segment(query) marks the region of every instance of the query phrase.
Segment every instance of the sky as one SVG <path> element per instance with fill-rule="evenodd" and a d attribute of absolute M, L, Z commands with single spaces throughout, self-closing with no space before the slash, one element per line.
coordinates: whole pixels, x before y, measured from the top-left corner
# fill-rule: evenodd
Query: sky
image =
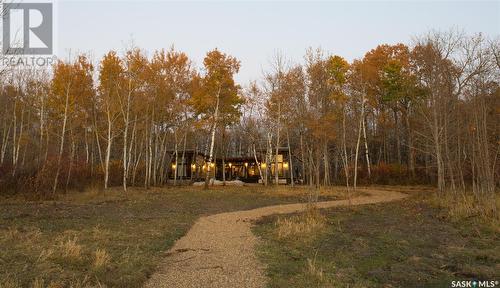
<path fill-rule="evenodd" d="M 244 2 L 203 1 L 199 2 L 147 1 L 78 1 L 58 0 L 56 8 L 56 51 L 58 57 L 63 58 L 82 52 L 90 53 L 97 62 L 110 49 L 122 51 L 132 43 L 152 54 L 154 50 L 172 47 L 187 53 L 197 67 L 201 67 L 204 55 L 209 51 L 216 48 L 241 60 L 241 69 L 235 80 L 244 85 L 253 80 L 260 80 L 274 55 L 279 51 L 292 63 L 302 63 L 307 47 L 321 48 L 327 53 L 340 55 L 350 61 L 362 57 L 366 52 L 380 44 L 412 43 L 415 36 L 422 35 L 433 29 L 445 31 L 454 28 L 470 33 L 480 32 L 489 37 L 500 37 L 500 1 L 378 1 L 268 2 L 264 1 Z"/>

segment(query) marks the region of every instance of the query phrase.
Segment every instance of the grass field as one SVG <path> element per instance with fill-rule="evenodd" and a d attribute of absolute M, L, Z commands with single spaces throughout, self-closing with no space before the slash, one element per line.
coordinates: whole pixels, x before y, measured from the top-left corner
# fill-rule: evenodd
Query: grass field
<path fill-rule="evenodd" d="M 500 280 L 500 230 L 498 226 L 469 219 L 456 222 L 451 221 L 446 212 L 433 206 L 428 195 L 420 194 L 399 202 L 347 208 L 339 208 L 294 215 L 267 217 L 258 222 L 253 231 L 263 240 L 258 249 L 259 258 L 267 265 L 267 274 L 270 279 L 269 287 L 450 287 L 452 280 Z M 297 229 L 305 224 L 316 229 Z"/>
<path fill-rule="evenodd" d="M 300 188 L 249 186 L 251 187 L 213 187 L 207 192 L 198 187 L 176 187 L 146 190 L 142 189 L 131 189 L 125 194 L 119 189 L 112 189 L 105 194 L 94 191 L 68 194 L 57 201 L 41 202 L 28 202 L 17 199 L 1 199 L 0 207 L 0 287 L 84 287 L 89 285 L 115 287 L 140 287 L 152 272 L 173 242 L 184 234 L 199 216 L 228 211 L 241 210 L 282 203 L 306 202 L 308 192 L 308 188 Z M 345 193 L 340 189 L 331 189 L 321 191 L 321 200 L 339 199 L 345 197 Z"/>

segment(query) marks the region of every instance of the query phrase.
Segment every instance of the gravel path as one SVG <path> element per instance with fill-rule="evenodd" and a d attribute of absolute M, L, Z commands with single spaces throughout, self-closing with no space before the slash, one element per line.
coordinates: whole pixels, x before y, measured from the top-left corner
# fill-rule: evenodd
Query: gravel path
<path fill-rule="evenodd" d="M 159 269 L 148 281 L 144 287 L 167 287 L 171 288 L 198 287 L 243 288 L 264 287 L 266 283 L 264 268 L 256 257 L 254 250 L 257 240 L 251 231 L 251 222 L 261 217 L 274 214 L 287 214 L 305 210 L 305 204 L 286 204 L 259 208 L 252 210 L 223 213 L 200 218 L 188 232 L 185 236 L 178 240 L 168 252 L 166 257 Z M 402 199 L 408 195 L 399 192 L 376 190 L 362 190 L 370 195 L 352 199 L 351 205 L 359 205 L 386 202 Z M 336 200 L 316 203 L 319 208 L 326 208 L 349 205 L 348 200 Z"/>

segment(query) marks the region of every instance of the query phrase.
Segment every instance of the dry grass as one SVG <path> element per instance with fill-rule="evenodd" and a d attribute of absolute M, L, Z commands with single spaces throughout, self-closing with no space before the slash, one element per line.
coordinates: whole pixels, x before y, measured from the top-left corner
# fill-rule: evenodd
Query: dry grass
<path fill-rule="evenodd" d="M 21 287 L 18 280 L 14 278 L 8 277 L 7 277 L 3 279 L 0 279 L 0 287 L 3 288 L 17 288 Z"/>
<path fill-rule="evenodd" d="M 299 215 L 290 217 L 280 217 L 276 222 L 276 231 L 278 238 L 283 239 L 281 238 L 299 237 L 305 239 L 313 236 L 318 232 L 325 227 L 326 223 L 326 219 L 319 211 L 314 205 L 310 205 L 305 212 Z"/>
<path fill-rule="evenodd" d="M 313 195 L 317 195 L 321 201 L 322 200 L 346 199 L 348 195 L 346 188 L 342 186 L 321 187 L 317 190 L 315 187 L 307 186 L 296 186 L 293 188 L 284 185 L 282 186 L 274 186 L 262 187 L 262 191 L 273 195 L 284 196 L 296 196 L 300 195 L 304 199 L 309 199 Z M 355 197 L 360 196 L 365 194 L 361 190 L 353 191 L 351 189 L 351 197 Z"/>
<path fill-rule="evenodd" d="M 178 186 L 152 189 L 132 188 L 125 193 L 120 187 L 112 188 L 104 192 L 99 189 L 89 189 L 83 192 L 70 192 L 52 201 L 27 201 L 20 196 L 7 199 L 0 199 L 0 274 L 0 287 L 30 287 L 40 285 L 47 287 L 97 287 L 101 285 L 109 287 L 141 287 L 147 277 L 155 270 L 165 251 L 180 237 L 184 234 L 198 217 L 223 212 L 252 209 L 258 207 L 288 203 L 306 202 L 306 189 L 290 189 L 284 186 L 276 187 L 250 186 L 238 187 L 214 187 L 207 191 L 200 187 Z"/>
<path fill-rule="evenodd" d="M 27 244 L 36 244 L 36 243 L 42 235 L 42 233 L 39 228 L 35 227 L 23 227 L 21 230 L 17 227 L 13 227 L 11 226 L 4 230 L 0 230 L 0 241 L 21 241 Z"/>
<path fill-rule="evenodd" d="M 93 264 L 92 264 L 94 269 L 105 269 L 107 266 L 111 261 L 111 256 L 107 253 L 105 249 L 102 249 L 98 248 L 94 253 L 94 257 Z"/>
<path fill-rule="evenodd" d="M 32 286 L 32 288 L 43 288 L 47 287 L 45 285 L 45 280 L 44 282 L 43 278 L 37 278 L 33 281 Z"/>
<path fill-rule="evenodd" d="M 47 249 L 43 249 L 41 250 L 39 255 L 36 261 L 38 263 L 42 263 L 46 261 L 54 254 L 54 250 L 49 248 Z"/>
<path fill-rule="evenodd" d="M 486 222 L 491 224 L 498 229 L 500 229 L 500 194 L 498 193 L 489 199 L 478 200 L 473 194 L 464 194 L 448 195 L 439 198 L 436 194 L 430 201 L 434 204 L 445 209 L 449 217 L 452 221 L 457 222 L 466 219 L 473 218 L 482 222 Z"/>
<path fill-rule="evenodd" d="M 74 260 L 79 260 L 81 259 L 82 249 L 83 249 L 82 245 L 78 244 L 77 242 L 77 238 L 72 238 L 74 239 L 68 239 L 65 241 L 61 241 L 59 245 L 60 251 L 63 257 Z"/>
<path fill-rule="evenodd" d="M 90 232 L 93 237 L 94 240 L 97 240 L 104 241 L 110 237 L 112 232 L 98 225 L 94 227 L 93 227 Z"/>
<path fill-rule="evenodd" d="M 318 279 L 318 280 L 323 281 L 324 279 L 324 274 L 323 269 L 319 267 L 316 263 L 315 259 L 312 259 L 308 258 L 307 260 L 306 271 L 309 275 Z"/>
<path fill-rule="evenodd" d="M 475 218 L 462 220 L 458 222 L 450 221 L 447 210 L 430 205 L 427 199 L 433 196 L 430 192 L 420 195 L 415 191 L 414 196 L 396 202 L 358 207 L 342 207 L 320 210 L 326 219 L 326 225 L 315 236 L 306 241 L 301 237 L 279 238 L 276 222 L 286 223 L 284 215 L 264 218 L 252 229 L 261 240 L 258 246 L 258 254 L 265 265 L 269 279 L 268 286 L 278 288 L 301 287 L 447 287 L 455 279 L 493 279 L 498 278 L 500 251 L 498 244 L 500 240 L 500 234 L 484 223 L 477 222 Z M 300 215 L 289 215 L 290 222 L 295 223 Z"/>

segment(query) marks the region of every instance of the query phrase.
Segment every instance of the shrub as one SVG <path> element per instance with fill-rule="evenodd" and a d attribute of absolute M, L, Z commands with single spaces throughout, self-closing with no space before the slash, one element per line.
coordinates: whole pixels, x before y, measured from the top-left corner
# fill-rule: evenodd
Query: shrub
<path fill-rule="evenodd" d="M 0 167 L 0 178 L 1 194 L 9 196 L 17 194 L 21 194 L 28 200 L 50 200 L 58 197 L 53 192 L 54 181 L 57 170 L 57 157 L 51 155 L 42 166 L 25 167 L 16 171 L 15 175 L 12 175 L 12 168 L 8 166 L 4 166 Z M 100 174 L 92 175 L 88 164 L 83 161 L 74 161 L 70 168 L 70 162 L 68 158 L 63 158 L 61 162 L 60 172 L 58 182 L 58 188 L 56 192 L 66 191 L 68 189 L 77 190 L 81 192 L 88 186 L 93 184 L 93 179 L 97 178 Z"/>
<path fill-rule="evenodd" d="M 358 163 L 357 184 L 362 185 L 376 184 L 381 185 L 398 185 L 421 184 L 430 184 L 430 180 L 425 169 L 420 167 L 416 167 L 414 176 L 411 175 L 406 165 L 394 163 L 389 164 L 381 162 L 377 165 L 371 165 L 370 168 L 371 174 L 369 178 L 367 166 L 362 163 Z M 342 169 L 339 174 L 339 179 L 334 179 L 333 183 L 340 185 L 345 185 L 345 176 Z M 354 174 L 354 168 L 352 164 L 349 168 L 349 173 L 350 177 L 349 181 L 352 185 Z"/>
<path fill-rule="evenodd" d="M 51 194 L 55 175 L 56 164 L 53 162 L 46 162 L 39 170 L 34 172 L 31 176 L 26 178 L 23 182 L 21 191 L 26 198 L 34 200 L 51 199 L 54 195 Z"/>

